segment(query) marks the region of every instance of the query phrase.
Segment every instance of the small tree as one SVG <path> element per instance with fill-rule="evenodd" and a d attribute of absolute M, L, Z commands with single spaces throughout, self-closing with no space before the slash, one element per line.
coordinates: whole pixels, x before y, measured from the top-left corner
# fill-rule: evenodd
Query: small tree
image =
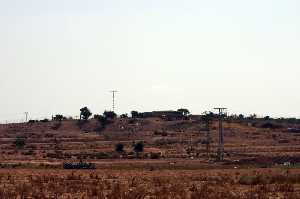
<path fill-rule="evenodd" d="M 84 107 L 80 109 L 80 119 L 87 120 L 88 120 L 88 119 L 92 114 L 90 110 L 86 107 Z"/>
<path fill-rule="evenodd" d="M 53 119 L 55 121 L 61 121 L 65 118 L 63 117 L 65 116 L 58 114 L 54 116 Z"/>
<path fill-rule="evenodd" d="M 119 153 L 125 152 L 124 151 L 124 145 L 121 143 L 119 143 L 115 145 L 115 151 Z"/>
<path fill-rule="evenodd" d="M 21 138 L 17 138 L 14 142 L 14 143 L 16 147 L 16 148 L 20 149 L 24 148 L 25 144 L 26 144 L 25 139 Z"/>
<path fill-rule="evenodd" d="M 240 120 L 244 120 L 245 116 L 243 114 L 239 114 L 238 119 Z"/>
<path fill-rule="evenodd" d="M 122 114 L 121 113 L 120 118 L 128 118 L 128 114 L 126 113 L 127 114 Z"/>
<path fill-rule="evenodd" d="M 133 149 L 136 153 L 137 157 L 139 157 L 139 153 L 144 151 L 144 142 L 142 141 L 140 141 L 134 144 L 134 149 Z"/>
<path fill-rule="evenodd" d="M 138 111 L 131 111 L 132 118 L 138 118 L 139 116 L 139 115 Z"/>

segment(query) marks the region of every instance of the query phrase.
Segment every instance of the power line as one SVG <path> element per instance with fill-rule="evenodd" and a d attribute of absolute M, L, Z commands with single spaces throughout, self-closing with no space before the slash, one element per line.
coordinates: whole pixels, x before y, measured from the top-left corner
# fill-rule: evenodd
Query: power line
<path fill-rule="evenodd" d="M 213 109 L 218 110 L 219 114 L 219 140 L 218 155 L 218 159 L 221 161 L 225 160 L 224 159 L 224 137 L 223 126 L 222 121 L 223 123 L 223 118 L 224 110 L 228 109 L 226 108 L 215 108 Z"/>
<path fill-rule="evenodd" d="M 115 93 L 119 92 L 117 90 L 113 90 L 109 92 L 113 93 L 112 94 L 112 109 L 114 113 L 115 111 Z"/>

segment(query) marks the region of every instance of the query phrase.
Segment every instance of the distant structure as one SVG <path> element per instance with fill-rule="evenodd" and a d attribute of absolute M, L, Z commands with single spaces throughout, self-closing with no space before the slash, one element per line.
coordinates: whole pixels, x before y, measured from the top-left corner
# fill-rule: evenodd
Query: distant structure
<path fill-rule="evenodd" d="M 183 119 L 184 117 L 182 113 L 182 112 L 177 111 L 173 111 L 169 110 L 171 111 L 158 111 L 146 112 L 140 113 L 140 117 L 145 118 L 157 117 L 160 118 L 167 120 L 174 120 Z"/>
<path fill-rule="evenodd" d="M 224 110 L 228 109 L 226 108 L 215 108 L 213 109 L 218 110 L 219 114 L 218 119 L 219 117 L 219 140 L 218 155 L 218 159 L 221 161 L 225 160 L 224 159 L 224 139 L 223 124 L 222 125 L 223 120 Z"/>
<path fill-rule="evenodd" d="M 112 94 L 112 111 L 115 112 L 115 94 L 119 91 L 115 90 L 110 91 Z"/>

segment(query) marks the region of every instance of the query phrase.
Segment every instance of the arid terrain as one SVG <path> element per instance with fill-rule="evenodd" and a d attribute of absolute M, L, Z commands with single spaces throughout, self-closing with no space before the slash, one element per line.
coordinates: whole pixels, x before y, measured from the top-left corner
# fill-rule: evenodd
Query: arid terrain
<path fill-rule="evenodd" d="M 0 180 L 0 198 L 248 198 L 300 198 L 300 171 L 299 167 L 300 157 L 300 133 L 288 132 L 287 128 L 296 126 L 287 124 L 277 126 L 261 126 L 246 122 L 224 121 L 225 149 L 225 161 L 217 161 L 216 155 L 218 143 L 218 124 L 215 120 L 211 126 L 212 143 L 207 151 L 207 133 L 204 122 L 198 120 L 180 120 L 168 121 L 158 118 L 137 119 L 129 118 L 117 118 L 103 129 L 95 118 L 83 123 L 74 120 L 40 122 L 17 124 L 4 124 L 0 126 L 1 159 Z M 64 169 L 63 164 L 80 162 L 94 163 L 97 169 Z M 143 150 L 135 152 L 133 145 L 143 140 Z M 116 150 L 117 143 L 123 145 L 124 149 L 120 151 Z"/>

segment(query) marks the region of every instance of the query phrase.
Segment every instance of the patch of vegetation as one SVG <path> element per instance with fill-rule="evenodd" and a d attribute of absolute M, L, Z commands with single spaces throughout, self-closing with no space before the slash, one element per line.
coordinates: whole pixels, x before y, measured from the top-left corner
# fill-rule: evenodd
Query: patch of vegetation
<path fill-rule="evenodd" d="M 98 159 L 108 159 L 112 158 L 112 154 L 110 153 L 104 152 L 100 152 L 96 154 L 95 153 L 95 157 Z"/>
<path fill-rule="evenodd" d="M 115 151 L 119 153 L 125 152 L 124 151 L 124 145 L 121 143 L 119 143 L 115 145 Z"/>
<path fill-rule="evenodd" d="M 14 144 L 17 149 L 21 149 L 25 147 L 24 146 L 26 145 L 26 140 L 23 138 L 17 138 L 14 142 Z"/>
<path fill-rule="evenodd" d="M 139 157 L 139 153 L 143 152 L 144 150 L 144 142 L 142 141 L 138 141 L 140 142 L 134 143 L 133 148 L 134 152 L 135 152 L 137 157 Z"/>

